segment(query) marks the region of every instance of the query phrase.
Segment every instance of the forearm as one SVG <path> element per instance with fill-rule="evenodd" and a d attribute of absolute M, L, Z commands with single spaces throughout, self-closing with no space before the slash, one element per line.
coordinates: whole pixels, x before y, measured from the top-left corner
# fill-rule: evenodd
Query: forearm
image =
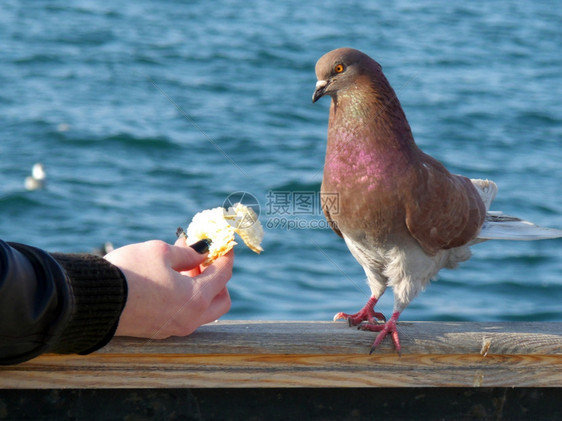
<path fill-rule="evenodd" d="M 127 297 L 127 283 L 120 270 L 102 258 L 91 255 L 49 254 L 39 249 L 19 244 L 10 244 L 0 241 L 0 364 L 12 364 L 27 360 L 45 352 L 86 354 L 100 348 L 110 340 L 114 333 Z"/>

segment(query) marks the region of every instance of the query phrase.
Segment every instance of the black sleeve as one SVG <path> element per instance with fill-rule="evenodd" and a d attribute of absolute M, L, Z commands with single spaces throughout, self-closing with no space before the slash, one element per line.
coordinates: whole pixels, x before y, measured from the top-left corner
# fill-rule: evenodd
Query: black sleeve
<path fill-rule="evenodd" d="M 101 348 L 113 337 L 127 297 L 127 286 L 125 278 L 119 269 L 101 257 L 85 254 L 50 254 L 37 248 L 17 243 L 7 243 L 0 240 L 0 364 L 15 364 L 35 357 L 45 352 L 86 354 Z"/>

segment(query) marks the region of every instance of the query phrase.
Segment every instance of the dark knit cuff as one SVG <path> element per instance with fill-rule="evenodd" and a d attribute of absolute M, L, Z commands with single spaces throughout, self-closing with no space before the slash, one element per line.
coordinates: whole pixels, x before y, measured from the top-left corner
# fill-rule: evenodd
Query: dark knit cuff
<path fill-rule="evenodd" d="M 88 254 L 73 254 L 51 253 L 52 257 L 60 264 L 65 271 L 73 299 L 71 319 L 63 331 L 55 346 L 48 351 L 58 353 L 70 353 L 87 354 L 95 351 L 107 344 L 114 335 L 127 298 L 127 285 L 125 277 L 117 267 L 100 257 Z"/>

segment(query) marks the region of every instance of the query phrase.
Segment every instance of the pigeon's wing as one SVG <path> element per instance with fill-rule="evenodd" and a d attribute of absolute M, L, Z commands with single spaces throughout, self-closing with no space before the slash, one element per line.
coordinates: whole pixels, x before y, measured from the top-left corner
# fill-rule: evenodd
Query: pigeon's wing
<path fill-rule="evenodd" d="M 462 176 L 450 174 L 443 165 L 429 156 L 425 155 L 421 164 L 406 178 L 409 185 L 404 201 L 406 213 L 406 225 L 411 234 L 429 255 L 435 255 L 440 249 L 447 249 L 464 245 L 477 236 L 484 221 L 486 211 L 483 201 L 470 179 Z"/>

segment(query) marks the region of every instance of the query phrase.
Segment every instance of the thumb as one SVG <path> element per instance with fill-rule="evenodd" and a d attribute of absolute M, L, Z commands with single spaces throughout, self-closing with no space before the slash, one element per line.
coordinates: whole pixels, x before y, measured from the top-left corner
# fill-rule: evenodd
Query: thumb
<path fill-rule="evenodd" d="M 206 258 L 209 246 L 209 240 L 202 240 L 191 245 L 192 246 L 187 246 L 184 238 L 179 238 L 175 243 L 175 245 L 170 247 L 168 259 L 171 268 L 179 272 L 198 268 L 200 264 L 202 264 Z"/>

